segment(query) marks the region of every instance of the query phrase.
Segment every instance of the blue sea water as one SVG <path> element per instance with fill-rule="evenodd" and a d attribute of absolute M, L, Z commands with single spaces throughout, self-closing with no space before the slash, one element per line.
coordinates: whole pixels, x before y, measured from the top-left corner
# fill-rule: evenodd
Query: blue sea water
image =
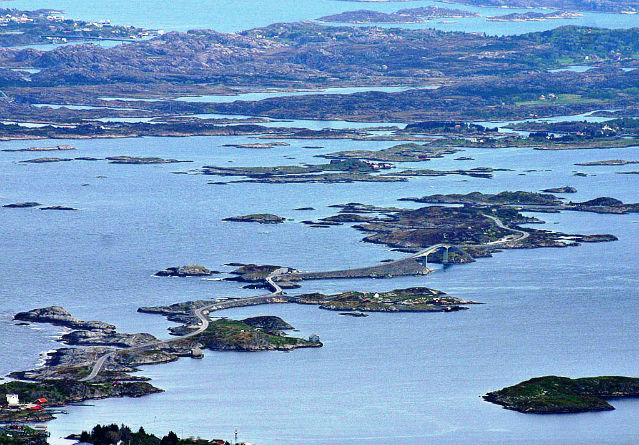
<path fill-rule="evenodd" d="M 100 422 L 122 422 L 164 435 L 171 428 L 180 434 L 231 438 L 234 427 L 240 429 L 240 439 L 260 444 L 359 443 L 631 443 L 638 433 L 639 401 L 614 401 L 616 412 L 562 416 L 526 416 L 481 401 L 480 395 L 534 376 L 549 374 L 576 376 L 608 374 L 636 375 L 637 275 L 638 215 L 601 215 L 567 212 L 541 216 L 547 223 L 544 228 L 575 233 L 614 233 L 620 241 L 569 248 L 507 251 L 469 265 L 440 269 L 430 276 L 379 280 L 320 281 L 305 283 L 301 291 L 336 292 L 357 289 L 382 290 L 412 286 L 429 286 L 486 304 L 453 314 L 375 314 L 359 320 L 306 306 L 267 306 L 219 313 L 237 318 L 260 314 L 280 315 L 300 330 L 299 335 L 320 334 L 324 348 L 287 353 L 207 353 L 203 361 L 184 359 L 172 364 L 146 367 L 141 371 L 167 392 L 139 399 L 104 400 L 77 407 L 50 424 L 53 442 Z M 207 185 L 215 177 L 171 174 L 207 165 L 274 165 L 322 162 L 315 155 L 343 149 L 381 149 L 393 143 L 334 140 L 288 140 L 291 145 L 267 150 L 236 149 L 222 145 L 255 141 L 247 136 L 38 141 L 38 145 L 71 144 L 78 150 L 60 157 L 126 155 L 174 157 L 195 162 L 169 165 L 112 165 L 103 161 L 48 164 L 19 164 L 35 154 L 0 152 L 1 204 L 27 200 L 78 207 L 78 212 L 46 212 L 35 209 L 0 209 L 2 308 L 0 316 L 0 352 L 2 373 L 34 366 L 39 352 L 57 347 L 55 327 L 13 325 L 11 317 L 16 311 L 60 303 L 79 317 L 114 322 L 123 332 L 149 331 L 166 339 L 168 322 L 160 317 L 135 313 L 138 307 L 201 298 L 254 295 L 233 282 L 152 278 L 154 272 L 167 266 L 195 262 L 226 272 L 231 261 L 282 264 L 312 271 L 372 264 L 402 255 L 383 247 L 360 242 L 363 235 L 348 226 L 313 230 L 298 221 L 335 214 L 328 205 L 352 201 L 395 206 L 399 197 L 469 191 L 533 190 L 571 184 L 580 191 L 569 199 L 582 200 L 604 195 L 635 202 L 638 176 L 615 174 L 634 166 L 575 167 L 574 162 L 607 159 L 639 159 L 636 148 L 607 150 L 539 151 L 528 149 L 468 149 L 473 161 L 453 161 L 454 156 L 402 166 L 441 169 L 483 166 L 511 168 L 513 172 L 497 172 L 493 180 L 460 177 L 416 178 L 406 183 L 372 184 Z M 284 224 L 273 226 L 221 222 L 226 216 L 269 211 L 291 219 Z M 32 146 L 30 141 L 1 142 L 1 149 Z M 292 209 L 311 205 L 318 210 L 303 212 Z M 575 170 L 586 171 L 593 176 L 573 177 Z"/>
<path fill-rule="evenodd" d="M 88 20 L 110 19 L 112 23 L 132 25 L 168 31 L 182 31 L 209 28 L 224 32 L 235 32 L 276 23 L 316 19 L 323 16 L 351 10 L 368 9 L 385 12 L 393 12 L 400 9 L 427 6 L 449 7 L 478 12 L 483 16 L 448 20 L 434 20 L 423 24 L 387 25 L 383 26 L 414 28 L 432 28 L 452 31 L 479 32 L 495 35 L 503 35 L 546 30 L 565 25 L 578 25 L 615 28 L 627 28 L 636 26 L 639 22 L 639 15 L 628 15 L 593 13 L 585 13 L 580 17 L 570 20 L 557 20 L 522 22 L 489 22 L 485 17 L 518 12 L 528 12 L 532 9 L 481 8 L 451 3 L 443 3 L 430 0 L 419 0 L 407 2 L 357 2 L 326 0 L 301 1 L 295 0 L 183 0 L 177 2 L 168 2 L 161 0 L 112 0 L 107 2 L 96 0 L 12 0 L 10 7 L 20 9 L 32 9 L 47 8 L 65 11 L 69 17 Z"/>
<path fill-rule="evenodd" d="M 566 212 L 538 215 L 547 222 L 543 228 L 571 233 L 613 233 L 620 241 L 569 248 L 506 251 L 469 265 L 440 268 L 431 276 L 376 280 L 317 281 L 305 283 L 300 291 L 332 293 L 348 290 L 385 290 L 413 286 L 431 286 L 453 295 L 485 303 L 461 312 L 445 314 L 373 314 L 366 318 L 343 317 L 314 307 L 287 305 L 239 309 L 219 314 L 237 318 L 265 314 L 281 316 L 299 329 L 298 335 L 320 334 L 324 348 L 280 353 L 206 352 L 205 358 L 146 367 L 141 371 L 167 392 L 139 399 L 104 400 L 73 408 L 50 424 L 53 443 L 67 443 L 62 437 L 105 422 L 126 423 L 161 435 L 172 429 L 180 435 L 230 438 L 237 427 L 240 439 L 260 444 L 290 444 L 635 443 L 639 432 L 639 400 L 614 400 L 616 411 L 592 414 L 535 416 L 519 414 L 482 401 L 482 394 L 538 375 L 554 374 L 574 377 L 610 374 L 637 375 L 637 327 L 639 215 L 604 215 Z M 354 201 L 385 206 L 419 206 L 397 198 L 437 193 L 498 192 L 504 190 L 537 190 L 569 184 L 579 191 L 565 198 L 578 201 L 605 195 L 636 203 L 639 175 L 621 175 L 616 172 L 637 170 L 636 165 L 579 167 L 574 163 L 610 159 L 639 159 L 637 147 L 607 150 L 537 151 L 530 149 L 469 149 L 460 154 L 474 160 L 454 161 L 455 155 L 420 163 L 399 164 L 400 168 L 456 169 L 483 166 L 513 169 L 488 180 L 458 176 L 415 178 L 403 183 L 305 184 L 206 184 L 217 177 L 174 174 L 207 165 L 250 166 L 324 162 L 315 155 L 342 150 L 387 148 L 394 143 L 339 140 L 284 140 L 291 145 L 261 151 L 223 146 L 257 141 L 249 137 L 189 137 L 80 140 L 0 141 L 0 149 L 67 144 L 78 148 L 59 157 L 129 155 L 171 157 L 195 162 L 169 165 L 115 165 L 100 161 L 77 161 L 49 164 L 20 164 L 41 154 L 0 152 L 0 204 L 29 201 L 80 208 L 77 212 L 47 212 L 36 209 L 0 209 L 0 375 L 35 366 L 41 352 L 58 347 L 59 329 L 45 325 L 16 326 L 11 318 L 16 312 L 53 304 L 63 305 L 79 318 L 107 320 L 127 332 L 146 331 L 167 339 L 168 322 L 160 317 L 136 313 L 139 306 L 167 304 L 191 299 L 255 295 L 234 282 L 152 278 L 154 272 L 169 266 L 196 262 L 225 272 L 231 269 L 223 264 L 236 261 L 287 265 L 306 270 L 324 270 L 367 265 L 402 255 L 385 247 L 361 242 L 363 235 L 348 225 L 326 229 L 312 229 L 299 222 L 335 214 L 332 204 Z M 385 11 L 436 4 L 430 1 L 371 3 L 329 1 L 183 0 L 179 2 L 141 1 L 14 0 L 9 7 L 64 9 L 71 17 L 182 31 L 198 27 L 233 32 L 280 21 L 310 20 L 326 14 L 363 8 Z M 569 23 L 613 27 L 637 26 L 637 17 L 586 13 L 581 19 L 540 22 L 497 23 L 479 19 L 461 19 L 448 25 L 435 22 L 416 26 L 506 34 L 545 29 Z M 275 226 L 221 222 L 223 217 L 262 212 L 276 213 L 290 220 Z M 291 121 L 290 126 L 349 128 L 371 126 L 338 121 Z M 482 15 L 506 14 L 512 10 L 478 8 Z M 586 177 L 572 176 L 576 171 L 589 173 Z M 294 211 L 308 205 L 316 211 Z"/>

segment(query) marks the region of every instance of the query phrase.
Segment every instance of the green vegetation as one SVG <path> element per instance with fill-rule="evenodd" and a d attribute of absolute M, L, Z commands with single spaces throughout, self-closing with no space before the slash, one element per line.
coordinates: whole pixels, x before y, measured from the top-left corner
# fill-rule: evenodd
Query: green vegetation
<path fill-rule="evenodd" d="M 501 405 L 505 408 L 525 413 L 573 413 L 591 411 L 613 410 L 614 408 L 603 399 L 623 397 L 639 397 L 639 378 L 612 376 L 572 379 L 564 377 L 546 376 L 532 379 L 504 389 L 486 394 L 483 399 Z"/>
<path fill-rule="evenodd" d="M 505 191 L 497 194 L 486 194 L 479 192 L 473 192 L 466 194 L 431 195 L 420 198 L 401 198 L 402 201 L 411 201 L 423 203 L 472 204 L 489 204 L 512 205 L 562 205 L 561 200 L 554 195 L 549 194 L 521 191 Z"/>
<path fill-rule="evenodd" d="M 25 425 L 13 425 L 9 426 L 0 426 L 0 445 L 46 445 L 48 434 L 46 431 L 39 431 Z"/>
<path fill-rule="evenodd" d="M 0 25 L 3 32 L 0 35 L 0 47 L 45 43 L 65 43 L 71 39 L 84 40 L 106 39 L 125 40 L 136 39 L 156 34 L 152 31 L 131 26 L 113 26 L 109 23 L 80 21 L 64 18 L 62 13 L 58 11 L 43 9 L 32 11 L 25 11 L 0 8 Z"/>
<path fill-rule="evenodd" d="M 413 143 L 401 144 L 385 149 L 379 150 L 359 150 L 343 151 L 319 156 L 324 158 L 351 159 L 390 162 L 415 162 L 428 160 L 434 158 L 439 158 L 445 155 L 456 153 L 459 149 L 448 147 L 435 147 L 428 144 L 424 145 Z"/>
<path fill-rule="evenodd" d="M 392 291 L 379 293 L 354 291 L 328 296 L 319 293 L 301 295 L 295 299 L 296 302 L 306 304 L 318 304 L 323 309 L 342 311 L 398 312 L 444 312 L 467 309 L 457 305 L 474 303 L 450 296 L 438 290 L 422 287 L 398 289 Z"/>
<path fill-rule="evenodd" d="M 112 382 L 96 383 L 65 379 L 63 380 L 46 380 L 38 382 L 12 381 L 0 385 L 0 400 L 5 399 L 7 394 L 17 394 L 22 401 L 29 402 L 41 398 L 46 398 L 51 406 L 61 406 L 69 403 L 98 398 L 129 396 L 135 397 L 159 391 L 148 383 L 144 382 Z"/>
<path fill-rule="evenodd" d="M 299 338 L 289 337 L 282 335 L 274 335 L 261 328 L 254 327 L 244 322 L 228 319 L 221 319 L 211 322 L 208 328 L 202 333 L 195 338 L 207 347 L 214 350 L 229 350 L 248 351 L 271 350 L 288 350 L 301 347 L 314 347 L 321 346 L 321 343 L 313 342 Z"/>

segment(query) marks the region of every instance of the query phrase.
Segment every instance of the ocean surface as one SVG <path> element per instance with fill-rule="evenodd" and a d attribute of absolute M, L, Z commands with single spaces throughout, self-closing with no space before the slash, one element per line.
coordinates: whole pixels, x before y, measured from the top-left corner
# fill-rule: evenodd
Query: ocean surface
<path fill-rule="evenodd" d="M 639 23 L 639 15 L 628 15 L 597 13 L 586 13 L 574 19 L 516 22 L 488 22 L 487 17 L 528 11 L 549 12 L 550 10 L 530 9 L 474 7 L 450 2 L 445 3 L 429 0 L 374 2 L 359 2 L 328 0 L 184 0 L 173 2 L 161 0 L 112 0 L 107 2 L 98 0 L 13 0 L 4 7 L 29 10 L 44 8 L 64 11 L 70 17 L 92 21 L 108 19 L 115 24 L 124 24 L 168 31 L 186 31 L 192 29 L 214 29 L 221 32 L 235 32 L 268 25 L 274 23 L 314 20 L 324 16 L 346 11 L 365 9 L 390 13 L 401 9 L 428 6 L 437 6 L 479 12 L 482 17 L 433 20 L 426 23 L 412 24 L 386 24 L 382 26 L 412 28 L 431 28 L 451 31 L 480 32 L 495 35 L 504 35 L 546 30 L 565 25 L 577 25 L 616 28 L 636 27 Z"/>
<path fill-rule="evenodd" d="M 637 375 L 636 305 L 639 270 L 637 255 L 639 217 L 567 212 L 542 216 L 546 228 L 571 233 L 614 233 L 620 241 L 569 248 L 507 251 L 469 265 L 440 268 L 432 276 L 376 280 L 309 281 L 300 291 L 386 290 L 411 286 L 429 286 L 486 304 L 452 314 L 375 314 L 359 320 L 306 306 L 269 306 L 220 312 L 233 317 L 263 314 L 280 315 L 300 330 L 299 335 L 319 334 L 325 346 L 321 349 L 249 354 L 207 352 L 204 360 L 181 359 L 178 363 L 145 367 L 141 373 L 167 392 L 139 399 L 104 400 L 73 408 L 49 425 L 55 440 L 101 422 L 122 422 L 164 434 L 170 428 L 181 434 L 230 438 L 234 428 L 240 428 L 240 438 L 258 444 L 294 443 L 462 443 L 537 442 L 551 436 L 556 443 L 629 442 L 638 434 L 639 401 L 614 401 L 614 412 L 560 416 L 525 416 L 481 401 L 479 395 L 545 373 L 578 377 L 605 374 Z M 556 151 L 473 149 L 463 152 L 475 161 L 455 161 L 450 157 L 400 166 L 445 169 L 485 166 L 512 168 L 512 172 L 497 172 L 494 179 L 454 177 L 416 178 L 407 183 L 369 184 L 207 185 L 213 177 L 171 174 L 207 165 L 275 165 L 322 162 L 315 155 L 343 149 L 384 148 L 394 143 L 326 140 L 289 140 L 290 146 L 264 150 L 230 148 L 222 145 L 255 141 L 247 136 L 38 141 L 38 145 L 71 144 L 78 150 L 61 157 L 127 155 L 172 157 L 195 162 L 170 165 L 112 165 L 99 160 L 47 164 L 19 164 L 35 154 L 0 152 L 1 202 L 29 201 L 78 207 L 78 212 L 47 212 L 34 209 L 0 209 L 2 307 L 0 329 L 0 373 L 33 367 L 41 351 L 55 348 L 58 329 L 44 325 L 16 326 L 10 319 L 15 312 L 53 304 L 62 305 L 81 318 L 106 320 L 129 332 L 147 331 L 167 339 L 167 322 L 161 317 L 135 313 L 138 307 L 202 298 L 255 295 L 232 282 L 154 278 L 150 275 L 167 266 L 197 262 L 226 272 L 225 263 L 236 261 L 287 265 L 306 270 L 323 270 L 372 264 L 402 255 L 361 241 L 363 235 L 347 225 L 328 229 L 311 229 L 298 221 L 335 214 L 328 205 L 354 201 L 379 205 L 398 205 L 396 198 L 436 193 L 538 189 L 571 184 L 579 189 L 573 201 L 608 195 L 635 202 L 638 176 L 615 174 L 633 166 L 575 167 L 574 162 L 608 159 L 639 159 L 638 149 Z M 291 219 L 275 226 L 221 222 L 223 217 L 268 211 Z M 32 141 L 13 141 L 0 144 L 2 149 L 32 146 Z M 292 209 L 313 205 L 317 210 L 305 212 Z M 572 176 L 578 170 L 592 174 L 586 177 Z"/>
<path fill-rule="evenodd" d="M 509 250 L 471 264 L 440 268 L 428 277 L 407 277 L 385 280 L 329 280 L 304 283 L 299 292 L 381 291 L 412 286 L 429 286 L 456 296 L 485 303 L 460 312 L 441 314 L 373 314 L 365 318 L 346 317 L 314 307 L 290 305 L 254 307 L 221 312 L 223 316 L 279 315 L 299 330 L 295 335 L 319 334 L 325 346 L 319 349 L 258 353 L 206 352 L 203 360 L 182 359 L 170 364 L 144 367 L 140 373 L 167 392 L 138 399 L 104 399 L 73 408 L 49 424 L 53 443 L 69 443 L 61 438 L 99 423 L 123 423 L 162 435 L 173 429 L 178 435 L 229 438 L 238 428 L 239 439 L 258 444 L 291 444 L 626 443 L 635 443 L 639 433 L 639 400 L 614 400 L 615 411 L 573 415 L 524 415 L 484 402 L 479 396 L 529 378 L 549 374 L 570 376 L 619 375 L 639 376 L 637 330 L 639 287 L 639 215 L 605 215 L 565 212 L 558 214 L 534 214 L 547 222 L 542 228 L 570 233 L 613 233 L 620 241 L 560 249 Z M 59 347 L 60 329 L 46 325 L 17 326 L 11 317 L 17 312 L 54 304 L 64 306 L 77 317 L 112 322 L 123 332 L 148 332 L 167 339 L 169 323 L 162 317 L 136 313 L 139 306 L 168 304 L 193 299 L 256 295 L 235 282 L 153 278 L 152 273 L 169 266 L 197 263 L 228 272 L 227 262 L 277 264 L 315 271 L 370 265 L 402 255 L 383 246 L 360 242 L 364 235 L 347 225 L 326 229 L 310 228 L 299 221 L 334 215 L 332 204 L 359 202 L 376 205 L 418 207 L 397 198 L 438 193 L 497 192 L 505 190 L 538 190 L 570 184 L 579 190 L 565 198 L 578 201 L 604 196 L 638 202 L 639 175 L 622 175 L 617 172 L 637 170 L 636 165 L 580 167 L 574 163 L 610 159 L 639 160 L 638 147 L 606 150 L 540 151 L 525 148 L 474 149 L 424 163 L 398 163 L 399 168 L 461 169 L 481 166 L 513 169 L 486 179 L 455 176 L 415 179 L 401 183 L 307 184 L 206 184 L 217 177 L 175 174 L 208 165 L 235 166 L 279 165 L 326 162 L 315 156 L 342 150 L 388 148 L 396 143 L 340 140 L 281 140 L 291 145 L 262 150 L 234 148 L 223 145 L 256 142 L 252 137 L 143 138 L 0 142 L 0 150 L 69 143 L 78 150 L 54 155 L 59 157 L 128 155 L 170 157 L 194 162 L 164 165 L 115 165 L 102 161 L 76 161 L 47 164 L 20 164 L 43 153 L 0 152 L 0 204 L 25 201 L 79 207 L 77 213 L 0 208 L 0 375 L 37 366 L 42 352 Z M 184 0 L 178 2 L 142 1 L 14 0 L 7 7 L 64 9 L 70 17 L 174 30 L 209 28 L 231 32 L 281 21 L 308 20 L 336 12 L 362 8 L 386 11 L 436 4 L 428 1 L 375 3 L 275 0 L 266 1 Z M 545 29 L 567 23 L 614 27 L 637 26 L 638 16 L 586 14 L 581 19 L 540 22 L 499 23 L 478 19 L 460 19 L 451 25 L 432 22 L 422 26 L 505 34 Z M 226 216 L 271 212 L 289 219 L 276 226 L 222 222 Z M 334 121 L 290 121 L 288 125 L 316 128 L 361 128 L 373 125 Z M 480 8 L 483 16 L 513 11 Z M 474 160 L 454 161 L 456 156 L 470 156 Z M 585 115 L 563 119 L 593 119 Z M 314 211 L 294 211 L 311 205 Z"/>

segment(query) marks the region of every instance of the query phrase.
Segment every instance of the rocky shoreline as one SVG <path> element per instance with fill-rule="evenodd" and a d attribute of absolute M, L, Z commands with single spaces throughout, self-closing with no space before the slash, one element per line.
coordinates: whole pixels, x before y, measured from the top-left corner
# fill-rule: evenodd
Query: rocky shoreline
<path fill-rule="evenodd" d="M 513 386 L 489 393 L 483 396 L 484 400 L 500 405 L 507 409 L 524 413 L 543 414 L 560 414 L 615 410 L 605 399 L 639 397 L 639 378 L 616 376 L 609 376 L 572 379 L 564 377 L 550 376 L 531 379 Z"/>
<path fill-rule="evenodd" d="M 74 317 L 62 307 L 52 306 L 15 314 L 14 319 L 22 322 L 37 323 L 47 323 L 70 329 L 60 337 L 60 342 L 77 347 L 59 348 L 48 354 L 43 366 L 32 370 L 14 372 L 9 375 L 14 380 L 0 385 L 0 398 L 9 393 L 18 394 L 22 400 L 48 399 L 50 407 L 58 407 L 93 399 L 117 397 L 138 397 L 163 391 L 147 382 L 148 378 L 129 374 L 138 370 L 137 366 L 170 362 L 182 357 L 202 358 L 201 348 L 220 351 L 288 351 L 299 348 L 322 347 L 319 338 L 304 339 L 287 336 L 284 332 L 294 328 L 279 317 L 263 316 L 241 320 L 219 319 L 209 323 L 202 332 L 194 333 L 192 324 L 197 320 L 192 309 L 186 316 L 171 319 L 188 323 L 169 330 L 177 338 L 163 341 L 147 333 L 118 333 L 114 325 L 99 321 L 85 321 Z M 26 410 L 10 410 L 0 409 L 0 421 L 18 422 L 45 421 L 55 418 L 49 410 L 39 413 L 33 413 Z M 104 368 L 91 380 L 86 378 L 101 358 L 105 358 Z"/>

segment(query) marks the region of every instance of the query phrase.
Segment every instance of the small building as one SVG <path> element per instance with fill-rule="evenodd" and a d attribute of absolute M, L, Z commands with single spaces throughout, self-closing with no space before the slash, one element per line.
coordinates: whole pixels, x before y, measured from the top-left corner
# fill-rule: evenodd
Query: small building
<path fill-rule="evenodd" d="M 191 358 L 198 359 L 202 359 L 204 356 L 203 351 L 197 346 L 191 350 Z"/>
<path fill-rule="evenodd" d="M 6 397 L 7 402 L 9 407 L 16 407 L 20 405 L 19 396 L 16 394 L 7 394 Z"/>
<path fill-rule="evenodd" d="M 313 343 L 318 343 L 320 342 L 320 338 L 317 334 L 313 334 L 309 336 L 309 341 Z"/>

